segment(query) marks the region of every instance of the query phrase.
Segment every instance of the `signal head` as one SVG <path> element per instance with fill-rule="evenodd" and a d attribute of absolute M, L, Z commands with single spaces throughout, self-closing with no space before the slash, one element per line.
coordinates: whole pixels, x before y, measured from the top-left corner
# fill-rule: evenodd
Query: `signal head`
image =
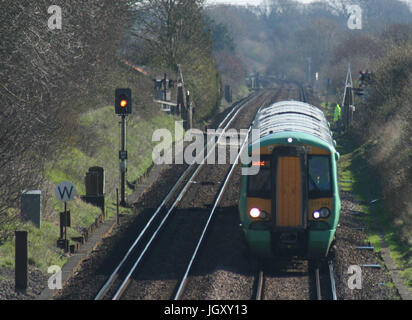
<path fill-rule="evenodd" d="M 132 101 L 131 89 L 129 88 L 119 88 L 115 90 L 115 113 L 119 115 L 126 115 L 131 113 Z"/>

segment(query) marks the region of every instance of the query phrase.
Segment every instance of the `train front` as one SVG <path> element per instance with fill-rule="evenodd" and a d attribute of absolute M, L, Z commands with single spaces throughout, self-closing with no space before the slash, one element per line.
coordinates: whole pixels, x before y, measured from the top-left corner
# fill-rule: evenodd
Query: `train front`
<path fill-rule="evenodd" d="M 295 129 L 263 132 L 260 139 L 249 145 L 249 154 L 259 151 L 259 161 L 252 161 L 248 166 L 257 166 L 259 170 L 252 170 L 255 174 L 243 174 L 242 179 L 242 185 L 239 206 L 241 225 L 250 249 L 259 256 L 290 255 L 311 259 L 317 259 L 327 257 L 332 244 L 339 219 L 340 205 L 337 180 L 337 160 L 339 156 L 334 147 L 328 140 L 300 130 L 298 125 Z M 277 118 L 275 124 L 287 120 Z M 267 128 L 279 127 L 273 124 Z"/>

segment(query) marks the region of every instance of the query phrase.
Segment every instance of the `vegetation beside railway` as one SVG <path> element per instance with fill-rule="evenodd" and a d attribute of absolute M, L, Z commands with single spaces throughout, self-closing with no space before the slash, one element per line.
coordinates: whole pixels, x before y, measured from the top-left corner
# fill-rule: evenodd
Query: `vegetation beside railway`
<path fill-rule="evenodd" d="M 363 99 L 358 97 L 355 102 L 356 108 L 353 126 L 345 136 L 337 139 L 343 148 L 342 167 L 345 181 L 352 179 L 352 184 L 344 182 L 341 187 L 350 189 L 366 204 L 375 199 L 373 206 L 365 205 L 364 209 L 368 214 L 366 219 L 369 223 L 369 240 L 375 247 L 380 248 L 381 244 L 380 236 L 383 236 L 390 249 L 391 255 L 401 272 L 408 286 L 412 289 L 412 201 L 410 195 L 412 188 L 412 97 L 412 76 L 412 39 L 410 35 L 412 28 L 411 24 L 395 24 L 388 27 L 373 40 L 373 47 L 378 49 L 372 56 L 370 43 L 361 43 L 358 51 L 345 58 L 354 61 L 370 60 L 367 64 L 373 71 L 373 78 Z"/>
<path fill-rule="evenodd" d="M 103 101 L 108 98 L 107 91 L 114 79 L 109 76 L 107 72 L 116 70 L 116 47 L 124 26 L 117 18 L 119 12 L 126 13 L 128 4 L 126 0 L 113 3 L 109 1 L 92 1 L 86 2 L 74 0 L 69 2 L 56 2 L 66 10 L 62 30 L 53 32 L 47 28 L 48 15 L 47 9 L 50 4 L 45 1 L 19 3 L 3 0 L 0 5 L 1 29 L 0 71 L 1 79 L 0 99 L 2 103 L 0 114 L 0 147 L 1 151 L 0 170 L 0 266 L 14 267 L 14 230 L 29 230 L 29 265 L 42 268 L 42 272 L 47 272 L 47 267 L 53 264 L 61 265 L 66 259 L 56 247 L 56 238 L 58 234 L 58 212 L 62 209 L 55 211 L 53 184 L 51 171 L 47 174 L 46 167 L 57 160 L 58 156 L 68 149 L 74 149 L 87 139 L 82 140 L 77 125 L 78 118 L 87 111 L 98 108 Z M 20 219 L 20 200 L 21 190 L 44 189 L 42 200 L 43 214 L 42 227 L 39 231 L 32 225 Z M 73 204 L 74 223 L 81 228 L 98 214 L 98 210 L 77 201 Z M 72 177 L 66 173 L 65 178 Z"/>
<path fill-rule="evenodd" d="M 164 2 L 150 1 L 152 12 L 133 8 L 133 1 L 83 1 L 55 2 L 61 6 L 64 18 L 62 30 L 52 32 L 43 26 L 48 18 L 46 2 L 27 3 L 22 13 L 18 4 L 1 2 L 1 22 L 9 21 L 8 25 L 2 25 L 0 74 L 4 75 L 0 89 L 0 95 L 3 105 L 0 114 L 0 148 L 2 155 L 0 162 L 0 267 L 14 268 L 14 230 L 29 230 L 29 268 L 38 268 L 45 274 L 49 265 L 63 265 L 67 258 L 55 245 L 59 232 L 58 214 L 63 205 L 55 200 L 54 191 L 56 184 L 64 180 L 74 182 L 79 194 L 84 194 L 84 176 L 88 168 L 95 165 L 104 167 L 106 176 L 106 203 L 109 215 L 114 214 L 115 188 L 118 183 L 118 165 L 119 135 L 118 118 L 114 113 L 114 87 L 130 87 L 133 92 L 133 114 L 128 119 L 128 146 L 129 154 L 127 180 L 131 183 L 141 176 L 151 164 L 153 130 L 164 127 L 173 133 L 175 117 L 162 113 L 153 101 L 153 76 L 166 70 L 173 77 L 177 77 L 177 65 L 181 64 L 186 86 L 196 107 L 195 119 L 205 122 L 217 108 L 221 97 L 220 78 L 212 53 L 211 31 L 205 27 L 202 17 L 201 1 L 181 1 L 170 15 L 168 30 L 161 28 L 151 32 L 150 39 L 159 41 L 160 47 L 144 41 L 144 34 L 138 34 L 143 28 L 136 23 L 138 17 L 150 20 Z M 19 215 L 19 197 L 21 189 L 42 189 L 42 228 L 39 230 L 29 223 L 21 221 Z M 99 209 L 75 199 L 69 206 L 72 214 L 72 227 L 68 231 L 68 237 L 77 236 L 93 222 L 100 213 Z M 123 63 L 122 58 L 130 59 L 132 63 L 149 65 L 150 74 L 146 76 Z M 171 18 L 186 18 L 183 33 Z M 177 54 L 166 44 L 170 41 L 179 46 Z M 37 37 L 28 37 L 24 30 L 29 30 Z M 125 208 L 123 213 L 133 211 Z M 168 55 L 170 59 L 161 59 Z"/>
<path fill-rule="evenodd" d="M 84 176 L 90 166 L 102 166 L 105 170 L 106 207 L 109 217 L 115 214 L 116 188 L 119 178 L 118 160 L 116 150 L 120 150 L 119 125 L 119 118 L 114 114 L 112 104 L 96 108 L 92 108 L 78 116 L 78 127 L 71 137 L 72 141 L 65 146 L 60 148 L 53 159 L 45 163 L 44 181 L 41 187 L 43 200 L 42 207 L 42 227 L 40 231 L 31 224 L 18 222 L 2 226 L 2 230 L 10 232 L 16 228 L 29 230 L 29 264 L 35 266 L 45 273 L 50 265 L 62 265 L 66 262 L 67 258 L 62 251 L 56 248 L 56 240 L 59 234 L 58 214 L 63 208 L 61 203 L 55 199 L 54 188 L 60 181 L 70 181 L 75 185 L 79 195 L 85 195 Z M 127 180 L 131 183 L 143 174 L 151 164 L 153 147 L 152 134 L 157 128 L 165 128 L 174 133 L 174 117 L 168 116 L 160 112 L 146 110 L 147 115 L 135 113 L 128 120 L 128 134 L 129 138 L 127 142 L 129 154 Z M 72 217 L 72 228 L 68 228 L 68 238 L 81 236 L 82 231 L 88 228 L 101 213 L 99 209 L 77 198 L 68 204 Z M 0 266 L 7 267 L 14 267 L 14 243 L 12 238 L 7 238 L 0 247 Z M 126 73 L 129 78 L 125 83 L 130 86 L 139 86 L 139 82 L 132 81 L 136 76 L 125 67 L 118 66 L 118 71 L 122 73 L 124 82 Z M 131 214 L 132 209 L 122 208 L 121 214 Z M 133 190 L 126 187 L 126 194 L 130 194 Z M 112 78 L 112 83 L 117 83 L 116 78 Z M 118 86 L 124 85 L 120 82 Z"/>
<path fill-rule="evenodd" d="M 370 224 L 370 241 L 379 247 L 379 235 L 381 230 L 408 283 L 412 288 L 412 203 L 409 194 L 412 189 L 412 121 L 411 117 L 412 93 L 412 30 L 410 24 L 389 24 L 394 21 L 410 22 L 410 14 L 404 4 L 387 0 L 374 4 L 359 0 L 367 8 L 364 31 L 356 33 L 346 30 L 347 15 L 336 16 L 332 11 L 342 13 L 338 6 L 331 9 L 328 3 L 315 3 L 303 12 L 299 4 L 290 5 L 290 1 L 269 0 L 280 9 L 271 13 L 258 15 L 244 8 L 208 10 L 212 19 L 204 17 L 200 1 L 188 1 L 184 12 L 178 5 L 171 11 L 162 11 L 161 28 L 154 28 L 148 40 L 141 37 L 138 24 L 131 26 L 125 23 L 131 17 L 125 9 L 132 1 L 87 1 L 72 0 L 65 3 L 71 14 L 65 17 L 64 27 L 71 32 L 52 33 L 43 27 L 47 17 L 44 1 L 28 2 L 23 12 L 15 2 L 3 1 L 0 6 L 2 26 L 0 58 L 0 96 L 3 106 L 0 112 L 0 223 L 0 267 L 14 267 L 13 230 L 22 228 L 30 231 L 29 263 L 45 271 L 50 264 L 62 265 L 66 258 L 54 245 L 58 233 L 57 214 L 62 206 L 54 200 L 54 185 L 63 179 L 75 182 L 80 194 L 84 194 L 83 177 L 88 167 L 101 164 L 106 170 L 109 212 L 113 212 L 114 188 L 118 174 L 117 152 L 118 148 L 117 120 L 112 111 L 113 87 L 131 87 L 133 91 L 133 113 L 128 131 L 136 138 L 129 140 L 129 162 L 128 181 L 135 180 L 150 164 L 151 134 L 156 127 L 173 128 L 173 118 L 159 113 L 152 103 L 152 81 L 119 62 L 119 55 L 137 64 L 149 65 L 155 72 L 166 70 L 173 76 L 177 75 L 177 65 L 181 66 L 196 108 L 195 117 L 202 124 L 216 111 L 222 92 L 222 82 L 231 84 L 241 95 L 246 89 L 241 84 L 247 69 L 281 75 L 300 80 L 306 77 L 307 57 L 312 57 L 312 71 L 320 71 L 321 79 L 332 78 L 330 90 L 335 95 L 333 100 L 340 102 L 347 62 L 352 62 L 352 70 L 369 68 L 375 73 L 375 78 L 364 101 L 356 101 L 355 125 L 350 133 L 337 139 L 342 156 L 341 173 L 342 180 L 353 180 L 341 184 L 343 189 L 351 190 L 365 203 L 366 219 Z M 19 194 L 21 189 L 42 188 L 43 192 L 43 224 L 41 232 L 29 224 L 22 224 L 18 217 Z M 74 236 L 96 219 L 99 210 L 76 199 L 71 205 L 74 225 L 68 236 Z M 149 24 L 154 22 L 151 15 L 164 1 L 153 0 L 141 12 Z M 371 209 L 366 204 L 373 199 L 379 199 Z M 185 23 L 183 31 L 179 22 L 183 19 Z M 119 16 L 127 18 L 119 23 Z M 386 12 L 385 16 L 375 12 Z"/>
<path fill-rule="evenodd" d="M 364 214 L 358 218 L 366 226 L 366 230 L 368 237 L 366 241 L 374 247 L 376 252 L 380 252 L 383 246 L 382 240 L 384 240 L 389 247 L 391 256 L 401 271 L 400 272 L 409 288 L 411 288 L 412 271 L 410 260 L 411 250 L 410 245 L 394 220 L 397 219 L 396 214 L 405 214 L 388 207 L 392 201 L 386 201 L 383 195 L 383 191 L 382 181 L 377 174 L 379 173 L 370 165 L 369 160 L 371 154 L 376 147 L 372 141 L 367 142 L 361 145 L 353 144 L 354 139 L 353 135 L 347 135 L 337 139 L 338 143 L 338 150 L 342 155 L 339 164 L 340 187 L 342 191 L 347 191 L 352 192 L 356 199 L 360 202 L 359 206 Z"/>

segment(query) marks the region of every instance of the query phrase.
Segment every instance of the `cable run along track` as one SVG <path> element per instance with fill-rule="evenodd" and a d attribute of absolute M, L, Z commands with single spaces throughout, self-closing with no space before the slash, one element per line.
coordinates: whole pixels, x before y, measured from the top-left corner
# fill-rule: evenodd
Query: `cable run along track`
<path fill-rule="evenodd" d="M 198 174 L 210 153 L 210 151 L 203 159 L 200 165 L 192 164 L 186 169 L 177 182 L 172 188 L 155 211 L 143 229 L 128 250 L 123 258 L 111 274 L 105 283 L 101 288 L 95 298 L 97 300 L 110 298 L 115 300 L 120 298 L 127 287 L 134 272 L 158 235 L 175 208 L 181 201 L 191 185 L 195 183 L 194 179 Z M 219 124 L 218 129 L 222 129 L 217 141 L 213 144 L 216 146 L 223 135 L 233 122 L 241 113 L 243 109 L 255 100 L 268 100 L 261 96 L 271 96 L 270 92 L 264 91 L 251 94 L 251 95 L 235 104 L 227 115 Z M 166 205 L 171 202 L 172 203 L 165 214 L 163 214 L 166 209 Z"/>

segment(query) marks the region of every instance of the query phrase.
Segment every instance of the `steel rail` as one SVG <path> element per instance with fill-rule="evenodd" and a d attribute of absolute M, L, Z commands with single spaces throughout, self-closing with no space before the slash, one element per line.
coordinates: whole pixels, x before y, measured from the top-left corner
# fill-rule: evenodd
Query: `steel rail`
<path fill-rule="evenodd" d="M 255 300 L 262 300 L 263 298 L 263 292 L 264 278 L 264 274 L 262 270 L 260 270 L 258 276 L 258 280 L 257 284 Z"/>
<path fill-rule="evenodd" d="M 121 268 L 127 260 L 143 236 L 151 225 L 154 220 L 166 204 L 170 199 L 185 178 L 196 163 L 196 162 L 189 165 L 173 187 L 166 196 L 153 214 L 144 228 L 140 233 L 123 258 L 117 266 L 103 286 L 99 291 L 94 300 L 100 300 L 106 295 L 107 291 L 113 283 L 118 277 L 118 273 Z M 232 109 L 220 123 L 219 122 L 218 128 L 220 128 L 224 123 L 234 112 L 253 98 L 255 98 L 253 94 L 236 103 Z M 227 125 L 221 134 L 222 136 L 225 131 L 227 127 Z M 191 179 L 194 177 L 192 175 Z M 204 151 L 204 148 L 201 150 Z"/>
<path fill-rule="evenodd" d="M 329 275 L 331 284 L 332 298 L 332 300 L 337 300 L 336 286 L 334 277 L 333 264 L 331 260 L 328 260 Z"/>
<path fill-rule="evenodd" d="M 320 272 L 319 270 L 320 268 L 318 264 L 315 268 L 315 276 L 316 290 L 317 300 L 322 300 L 321 289 L 320 276 Z"/>
<path fill-rule="evenodd" d="M 334 277 L 333 264 L 331 260 L 330 260 L 322 262 L 328 265 L 328 276 L 330 281 L 329 286 L 330 284 L 331 300 L 337 300 L 336 287 Z M 317 300 L 322 300 L 321 290 L 320 269 L 320 265 L 315 266 L 315 274 L 316 288 Z"/>

